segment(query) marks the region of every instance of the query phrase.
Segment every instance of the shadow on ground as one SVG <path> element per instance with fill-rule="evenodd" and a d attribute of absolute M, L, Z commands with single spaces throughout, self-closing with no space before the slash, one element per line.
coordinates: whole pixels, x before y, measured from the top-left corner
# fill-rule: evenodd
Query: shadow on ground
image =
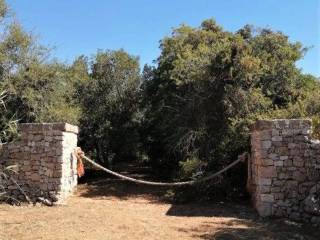
<path fill-rule="evenodd" d="M 143 197 L 144 198 L 154 202 L 160 201 L 164 201 L 163 197 L 167 189 L 166 187 L 157 187 L 145 185 L 140 185 L 117 178 L 112 177 L 108 174 L 101 171 L 88 171 L 84 178 L 80 179 L 79 184 L 79 188 L 85 189 L 85 191 L 80 191 L 80 196 L 90 198 L 98 198 L 115 197 L 123 200 L 131 198 Z M 150 174 L 146 173 L 148 170 L 144 172 L 140 170 L 136 172 L 131 169 L 129 173 L 121 170 L 121 173 L 135 178 L 153 180 L 150 178 Z M 83 187 L 80 185 L 85 185 Z"/>
<path fill-rule="evenodd" d="M 318 240 L 320 235 L 320 229 L 313 227 L 309 224 L 303 224 L 294 222 L 284 219 L 279 219 L 263 218 L 259 217 L 251 206 L 247 203 L 238 204 L 232 203 L 221 203 L 198 203 L 178 205 L 173 204 L 167 212 L 167 215 L 171 216 L 190 217 L 207 217 L 218 218 L 218 221 L 209 221 L 199 227 L 188 229 L 182 228 L 177 230 L 184 232 L 187 231 L 196 238 L 208 240 L 239 240 L 237 239 L 254 240 L 258 239 L 265 240 Z"/>
<path fill-rule="evenodd" d="M 231 219 L 226 221 L 219 221 L 218 226 L 213 223 L 209 222 L 198 227 L 194 228 L 188 230 L 189 234 L 191 233 L 194 238 L 198 238 L 206 240 L 268 240 L 319 240 L 320 229 L 314 227 L 300 224 L 281 219 L 266 219 L 262 220 L 246 219 Z M 187 229 L 179 229 L 177 230 L 185 232 Z"/>
<path fill-rule="evenodd" d="M 251 206 L 249 202 L 236 203 L 232 202 L 220 202 L 215 203 L 209 202 L 201 202 L 182 204 L 171 204 L 165 215 L 175 217 L 205 217 L 209 219 L 202 224 L 192 228 L 177 228 L 176 230 L 182 232 L 187 232 L 196 239 L 213 240 L 233 240 L 244 239 L 253 240 L 257 239 L 266 240 L 318 240 L 320 235 L 320 229 L 307 224 L 302 224 L 283 219 L 263 219 L 259 217 Z M 91 177 L 89 173 L 86 178 L 81 180 L 79 187 L 85 189 L 80 192 L 80 197 L 92 198 L 96 199 L 117 198 L 123 200 L 138 198 L 142 198 L 151 204 L 158 203 L 169 203 L 163 197 L 167 189 L 164 187 L 159 187 L 139 185 L 111 177 L 103 172 L 95 172 Z M 148 175 L 130 172 L 130 176 L 145 179 Z"/>

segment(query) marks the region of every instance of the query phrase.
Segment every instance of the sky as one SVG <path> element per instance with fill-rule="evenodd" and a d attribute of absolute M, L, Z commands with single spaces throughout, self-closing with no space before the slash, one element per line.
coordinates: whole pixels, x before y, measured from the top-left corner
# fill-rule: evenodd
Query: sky
<path fill-rule="evenodd" d="M 152 64 L 159 54 L 159 42 L 162 38 L 171 34 L 173 28 L 185 24 L 195 27 L 199 26 L 204 19 L 213 18 L 227 31 L 236 31 L 247 23 L 259 27 L 269 27 L 275 30 L 280 30 L 289 36 L 290 41 L 299 41 L 305 46 L 311 48 L 302 60 L 298 61 L 298 67 L 302 69 L 304 73 L 310 73 L 320 78 L 320 0 L 156 0 L 33 0 L 7 0 L 8 4 L 15 13 L 18 20 L 28 30 L 39 36 L 39 42 L 54 48 L 53 56 L 70 64 L 74 58 L 83 54 L 89 56 L 93 55 L 99 49 L 109 49 L 114 50 L 122 48 L 132 54 L 140 57 L 141 66 L 147 63 Z"/>

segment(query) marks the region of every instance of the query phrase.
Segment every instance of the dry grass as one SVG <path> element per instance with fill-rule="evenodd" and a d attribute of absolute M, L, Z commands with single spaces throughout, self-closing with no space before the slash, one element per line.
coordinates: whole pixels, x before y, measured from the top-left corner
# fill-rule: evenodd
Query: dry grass
<path fill-rule="evenodd" d="M 85 239 L 89 240 L 122 239 L 136 239 L 140 240 L 149 239 L 187 239 L 284 239 L 319 239 L 320 229 L 313 228 L 279 220 L 260 220 L 250 206 L 239 204 L 226 204 L 218 203 L 174 205 L 161 201 L 159 197 L 161 193 L 153 188 L 143 187 L 114 180 L 105 181 L 94 181 L 89 184 L 79 185 L 76 195 L 70 198 L 67 205 L 51 207 L 15 207 L 7 205 L 0 205 L 0 240 L 7 240 L 11 239 L 20 240 L 26 240 L 47 239 L 62 240 Z"/>

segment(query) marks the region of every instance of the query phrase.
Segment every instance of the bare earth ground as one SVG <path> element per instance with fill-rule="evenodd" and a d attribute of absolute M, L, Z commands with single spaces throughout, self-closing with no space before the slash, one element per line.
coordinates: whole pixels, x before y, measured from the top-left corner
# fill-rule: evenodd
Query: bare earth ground
<path fill-rule="evenodd" d="M 201 239 L 205 240 L 212 239 L 228 240 L 239 239 L 284 239 L 308 239 L 312 240 L 320 239 L 320 229 L 310 227 L 283 220 L 266 220 L 260 219 L 249 205 L 245 204 L 217 203 L 199 203 L 179 205 L 174 205 L 161 201 L 159 197 L 159 191 L 152 187 L 143 187 L 113 179 L 95 180 L 85 184 L 79 185 L 75 196 L 71 197 L 65 205 L 51 207 L 37 206 L 14 207 L 4 204 L 0 205 L 0 240 L 30 240 L 45 239 L 64 240 L 85 239 L 89 240 L 126 239 L 136 239 L 141 240 L 148 239 L 171 239 Z"/>

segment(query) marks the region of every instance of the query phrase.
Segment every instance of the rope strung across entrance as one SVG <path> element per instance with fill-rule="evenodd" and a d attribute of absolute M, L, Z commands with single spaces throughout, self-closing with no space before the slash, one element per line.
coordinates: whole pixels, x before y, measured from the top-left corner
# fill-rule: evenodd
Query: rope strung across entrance
<path fill-rule="evenodd" d="M 171 187 L 178 186 L 193 185 L 210 180 L 220 175 L 228 170 L 240 162 L 244 162 L 246 159 L 247 153 L 245 153 L 241 155 L 239 155 L 238 159 L 231 163 L 221 170 L 213 174 L 203 178 L 189 181 L 177 182 L 156 182 L 137 179 L 123 175 L 106 168 L 95 162 L 86 156 L 85 156 L 84 152 L 82 152 L 80 148 L 76 148 L 75 153 L 77 159 L 83 159 L 90 163 L 94 166 L 110 174 L 119 178 L 139 184 L 142 184 L 156 186 L 173 186 Z"/>

